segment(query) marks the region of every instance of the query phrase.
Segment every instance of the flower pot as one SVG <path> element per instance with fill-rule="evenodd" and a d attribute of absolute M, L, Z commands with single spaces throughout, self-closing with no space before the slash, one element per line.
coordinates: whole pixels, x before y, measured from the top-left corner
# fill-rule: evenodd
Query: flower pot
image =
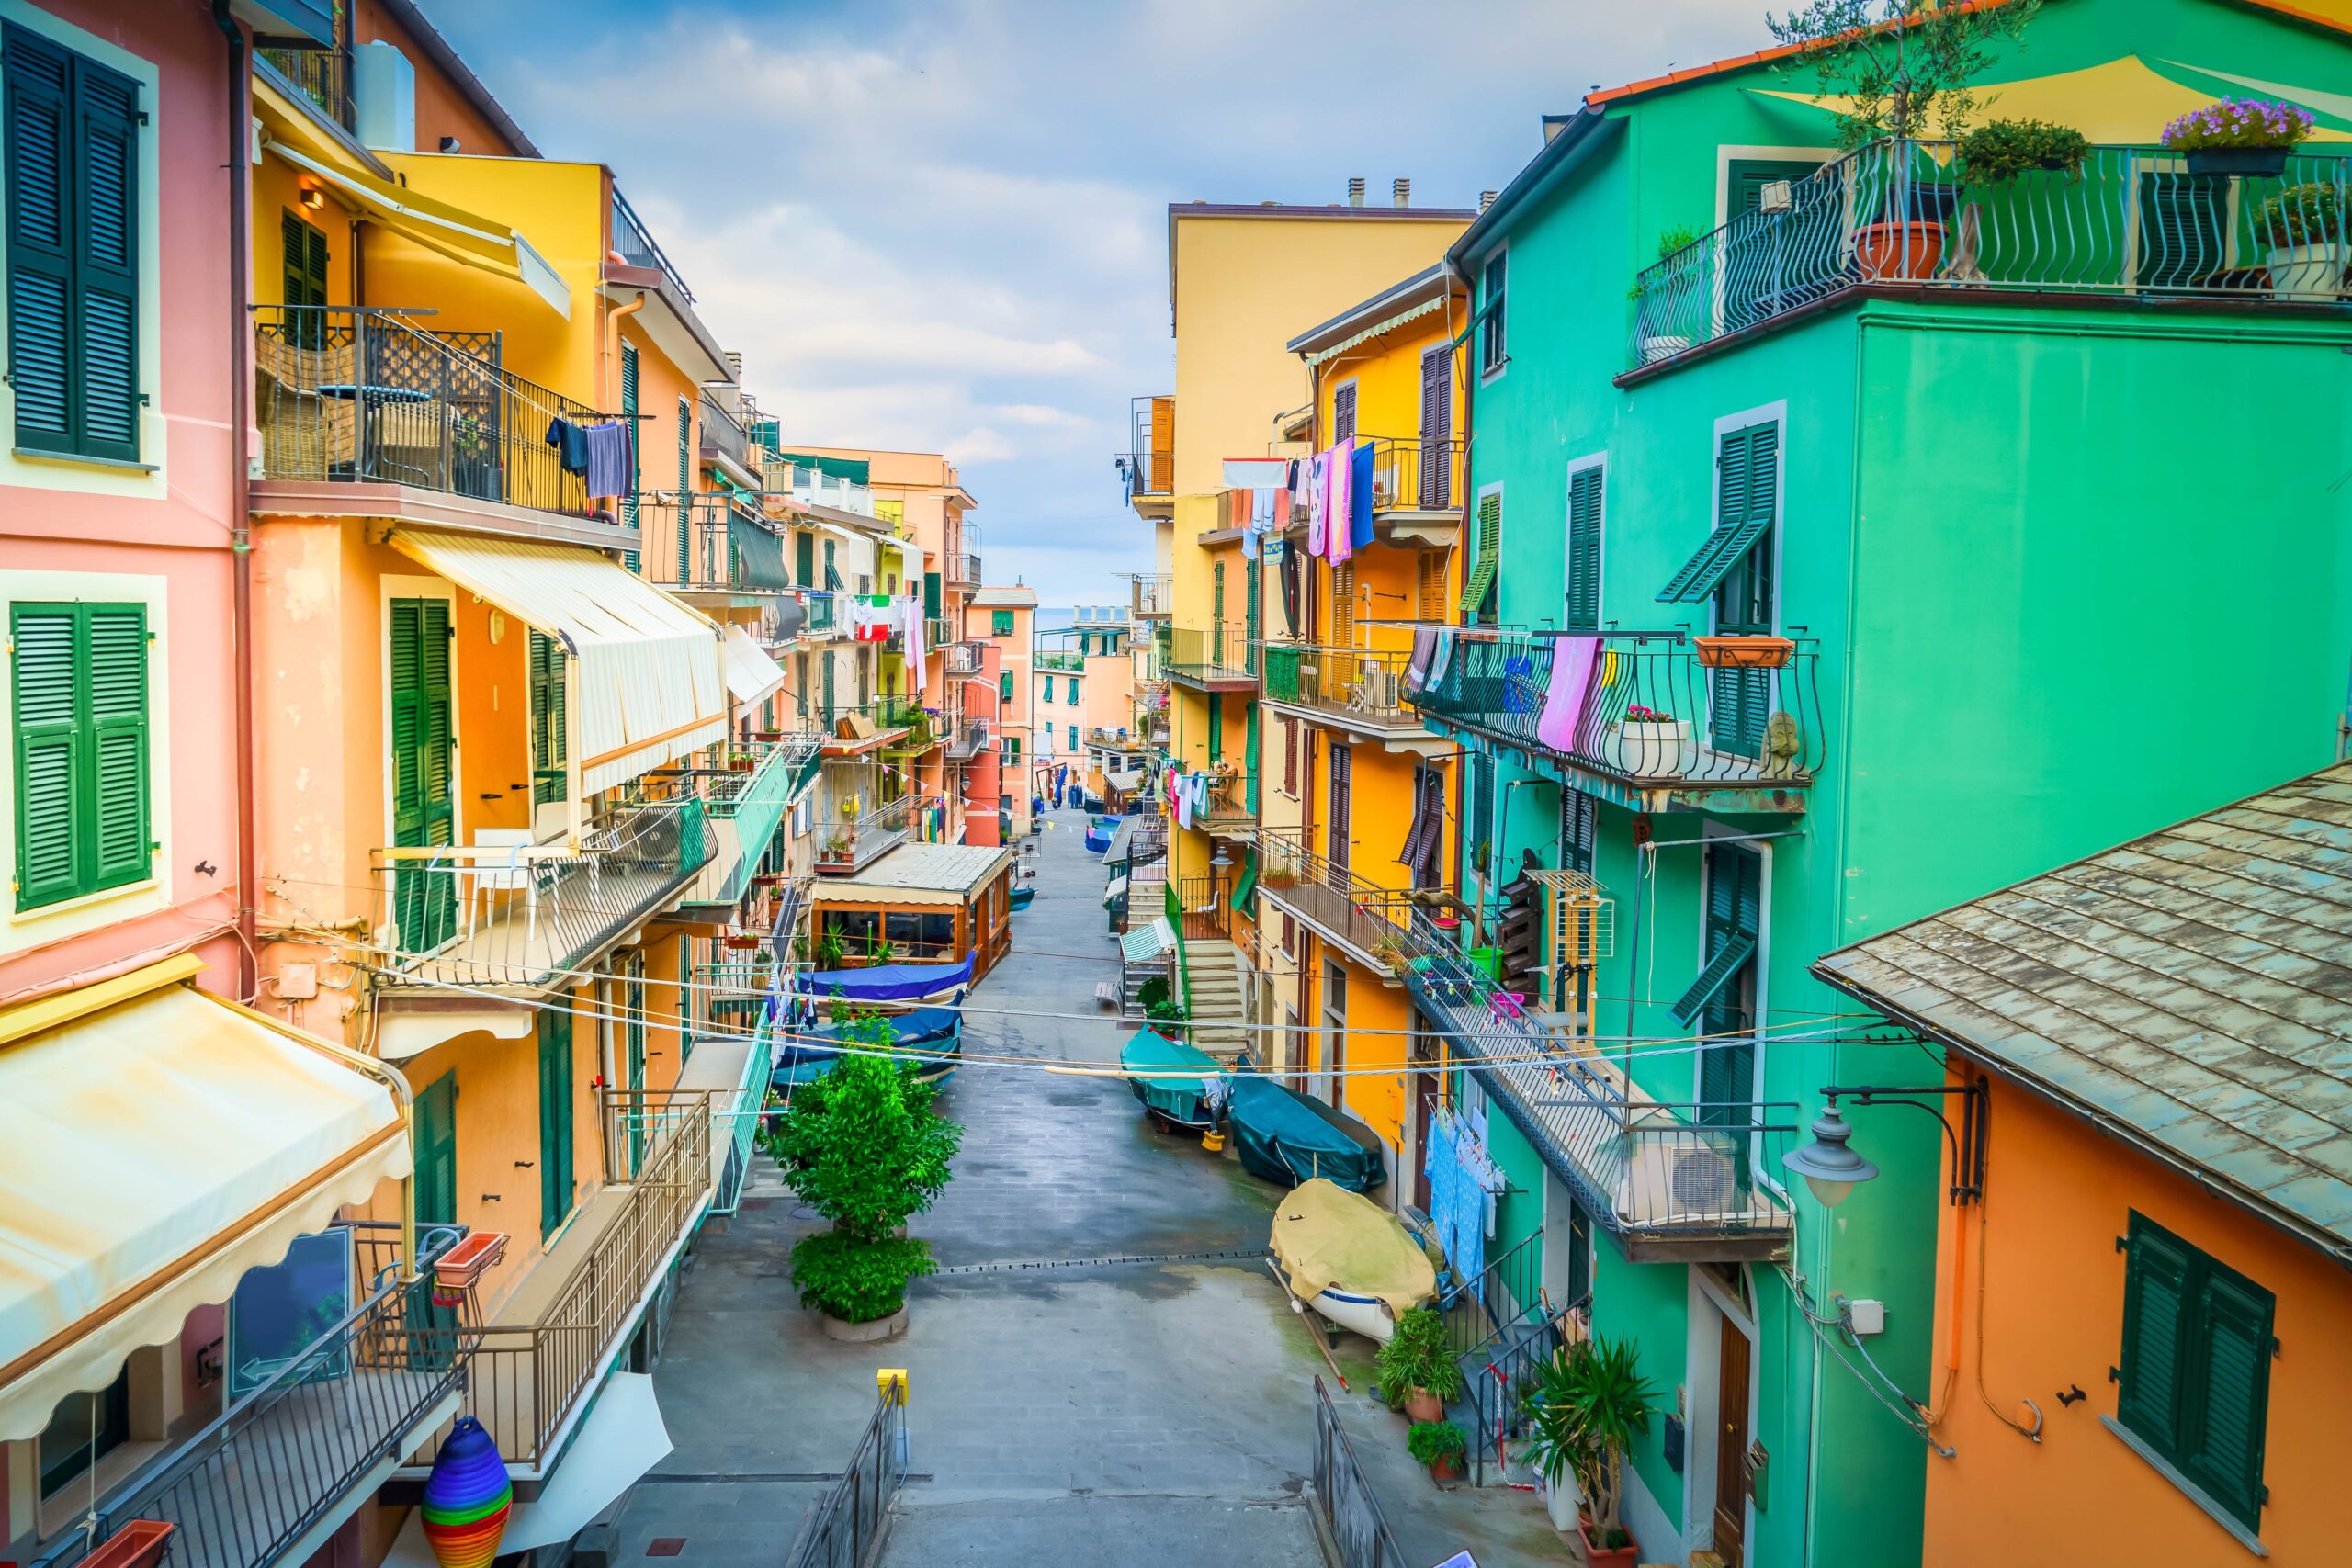
<path fill-rule="evenodd" d="M 2266 258 L 2274 294 L 2281 296 L 2300 296 L 2333 299 L 2339 293 L 2348 262 L 2352 262 L 2352 243 L 2340 239 L 2327 243 L 2270 248 Z"/>
<path fill-rule="evenodd" d="M 755 950 L 762 944 L 763 939 L 756 935 L 739 934 L 727 936 L 723 941 L 728 949 L 737 951 L 745 951 Z"/>
<path fill-rule="evenodd" d="M 81 1561 L 92 1568 L 153 1568 L 162 1559 L 176 1527 L 171 1523 L 134 1518 L 119 1525 L 104 1542 L 89 1551 Z"/>
<path fill-rule="evenodd" d="M 2290 150 L 2285 146 L 2272 147 L 2213 147 L 2186 151 L 2184 157 L 2188 174 L 2199 175 L 2240 175 L 2270 176 L 2282 173 Z"/>
<path fill-rule="evenodd" d="M 1915 220 L 1907 222 L 1877 222 L 1857 229 L 1853 242 L 1855 262 L 1865 281 L 1894 279 L 1917 280 L 1932 277 L 1942 261 L 1944 231 L 1939 222 Z"/>
<path fill-rule="evenodd" d="M 845 1343 L 873 1343 L 897 1337 L 907 1330 L 910 1310 L 903 1303 L 899 1310 L 889 1316 L 865 1323 L 850 1323 L 827 1314 L 820 1314 L 822 1330 L 826 1337 Z"/>
<path fill-rule="evenodd" d="M 1712 669 L 1727 668 L 1779 669 L 1786 667 L 1793 654 L 1793 641 L 1781 637 L 1754 636 L 1717 636 L 1694 637 L 1700 666 Z"/>
<path fill-rule="evenodd" d="M 1611 1549 L 1598 1545 L 1588 1517 L 1579 1516 L 1578 1532 L 1587 1568 L 1637 1568 L 1639 1554 L 1638 1546 L 1632 1544 Z"/>
<path fill-rule="evenodd" d="M 1691 345 L 1690 339 L 1684 335 L 1663 334 L 1643 337 L 1640 342 L 1641 361 L 1645 365 L 1654 364 L 1688 350 Z"/>
<path fill-rule="evenodd" d="M 1444 1456 L 1431 1462 L 1428 1468 L 1433 1482 L 1442 1483 L 1458 1479 L 1461 1473 L 1458 1459 L 1453 1456 Z"/>
<path fill-rule="evenodd" d="M 1408 1389 L 1403 1404 L 1403 1409 L 1408 1420 L 1415 1424 L 1434 1423 L 1443 1420 L 1443 1402 L 1439 1396 L 1427 1389 L 1413 1387 Z"/>
<path fill-rule="evenodd" d="M 1626 772 L 1638 776 L 1678 776 L 1687 771 L 1690 752 L 1690 728 L 1683 720 L 1667 722 L 1622 722 L 1617 726 L 1620 761 Z"/>

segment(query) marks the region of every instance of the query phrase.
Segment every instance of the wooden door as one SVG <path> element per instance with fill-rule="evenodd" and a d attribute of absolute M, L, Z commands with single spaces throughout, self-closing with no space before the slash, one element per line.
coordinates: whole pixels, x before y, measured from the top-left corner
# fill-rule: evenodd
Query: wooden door
<path fill-rule="evenodd" d="M 1453 350 L 1449 344 L 1426 350 L 1421 362 L 1420 452 L 1418 504 L 1423 510 L 1445 510 L 1451 502 L 1452 453 Z"/>
<path fill-rule="evenodd" d="M 1344 891 L 1346 874 L 1350 863 L 1349 842 L 1351 831 L 1351 748 L 1334 744 L 1329 748 L 1329 803 L 1326 833 L 1326 858 L 1333 871 L 1335 883 Z"/>
<path fill-rule="evenodd" d="M 1713 1537 L 1714 1550 L 1727 1568 L 1739 1568 L 1744 1562 L 1750 1362 L 1750 1345 L 1739 1329 L 1727 1317 L 1720 1320 L 1717 1441 Z"/>

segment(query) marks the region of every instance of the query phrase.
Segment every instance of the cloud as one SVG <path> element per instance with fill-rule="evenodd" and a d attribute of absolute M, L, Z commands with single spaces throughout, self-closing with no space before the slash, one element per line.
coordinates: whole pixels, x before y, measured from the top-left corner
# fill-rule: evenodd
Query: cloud
<path fill-rule="evenodd" d="M 1437 10 L 1396 0 L 510 0 L 498 6 L 426 0 L 436 19 L 549 155 L 605 162 L 686 277 L 714 333 L 745 355 L 747 385 L 794 440 L 945 450 L 980 496 L 990 573 L 1022 571 L 1047 603 L 1100 602 L 1148 557 L 1149 532 L 1122 507 L 1111 465 L 1132 395 L 1170 383 L 1164 243 L 1166 205 L 1183 199 L 1337 201 L 1350 175 L 1410 175 L 1420 201 L 1470 206 L 1479 189 L 1500 187 L 1540 146 L 1539 115 L 1570 108 L 1588 87 L 1755 48 L 1762 29 L 1755 0 L 1687 0 L 1632 7 L 1544 0 L 1489 0 Z"/>

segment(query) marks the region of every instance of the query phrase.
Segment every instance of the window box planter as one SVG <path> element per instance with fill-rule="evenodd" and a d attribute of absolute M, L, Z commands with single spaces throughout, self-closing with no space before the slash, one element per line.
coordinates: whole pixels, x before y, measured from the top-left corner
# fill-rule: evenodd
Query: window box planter
<path fill-rule="evenodd" d="M 735 951 L 747 951 L 755 950 L 761 945 L 763 939 L 755 934 L 730 934 L 723 939 L 726 948 Z"/>
<path fill-rule="evenodd" d="M 2188 174 L 2201 176 L 2276 176 L 2282 173 L 2290 149 L 2284 145 L 2272 147 L 2221 146 L 2187 150 L 2182 153 Z"/>
<path fill-rule="evenodd" d="M 161 1561 L 176 1526 L 165 1522 L 143 1519 L 128 1520 L 82 1559 L 83 1568 L 153 1568 Z"/>
<path fill-rule="evenodd" d="M 2267 254 L 2267 265 L 2273 292 L 2280 296 L 2334 299 L 2340 291 L 2348 265 L 2352 265 L 2352 243 L 2337 240 L 2324 243 L 2271 248 Z"/>
<path fill-rule="evenodd" d="M 453 1305 L 462 1300 L 463 1292 L 472 1288 L 481 1277 L 503 1259 L 508 1240 L 505 1233 L 477 1231 L 464 1238 L 437 1260 L 434 1268 L 435 1304 Z"/>
<path fill-rule="evenodd" d="M 1686 772 L 1692 754 L 1690 727 L 1686 721 L 1673 720 L 1665 722 L 1622 722 L 1617 726 L 1620 762 L 1626 772 L 1637 776 L 1678 776 Z"/>
<path fill-rule="evenodd" d="M 1709 669 L 1778 669 L 1787 667 L 1793 654 L 1793 641 L 1785 638 L 1758 636 L 1711 636 L 1694 637 L 1699 665 Z"/>

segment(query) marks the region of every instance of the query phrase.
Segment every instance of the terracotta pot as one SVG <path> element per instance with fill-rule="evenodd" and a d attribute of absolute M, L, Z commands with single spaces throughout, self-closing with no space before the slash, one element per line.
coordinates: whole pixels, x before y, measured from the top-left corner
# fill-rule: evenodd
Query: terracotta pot
<path fill-rule="evenodd" d="M 1793 641 L 1785 638 L 1758 636 L 1716 636 L 1694 637 L 1699 665 L 1707 668 L 1747 668 L 1775 669 L 1786 667 L 1793 654 Z"/>
<path fill-rule="evenodd" d="M 106 1540 L 87 1552 L 82 1561 L 93 1568 L 153 1568 L 159 1562 L 176 1527 L 170 1523 L 135 1518 L 120 1524 Z"/>
<path fill-rule="evenodd" d="M 1428 1389 L 1413 1387 L 1408 1390 L 1402 1405 L 1408 1420 L 1416 1424 L 1435 1423 L 1443 1420 L 1443 1401 Z"/>
<path fill-rule="evenodd" d="M 1596 1542 L 1589 1515 L 1579 1516 L 1578 1531 L 1587 1568 L 1638 1568 L 1639 1550 L 1634 1543 L 1612 1549 L 1604 1549 Z"/>
<path fill-rule="evenodd" d="M 1452 1455 L 1437 1459 L 1428 1467 L 1433 1482 L 1442 1483 L 1457 1479 L 1462 1474 L 1458 1460 Z"/>
<path fill-rule="evenodd" d="M 1865 281 L 1890 279 L 1925 279 L 1934 276 L 1943 256 L 1944 231 L 1940 223 L 1915 220 L 1908 222 L 1879 222 L 1856 230 L 1853 242 L 1856 263 Z"/>

